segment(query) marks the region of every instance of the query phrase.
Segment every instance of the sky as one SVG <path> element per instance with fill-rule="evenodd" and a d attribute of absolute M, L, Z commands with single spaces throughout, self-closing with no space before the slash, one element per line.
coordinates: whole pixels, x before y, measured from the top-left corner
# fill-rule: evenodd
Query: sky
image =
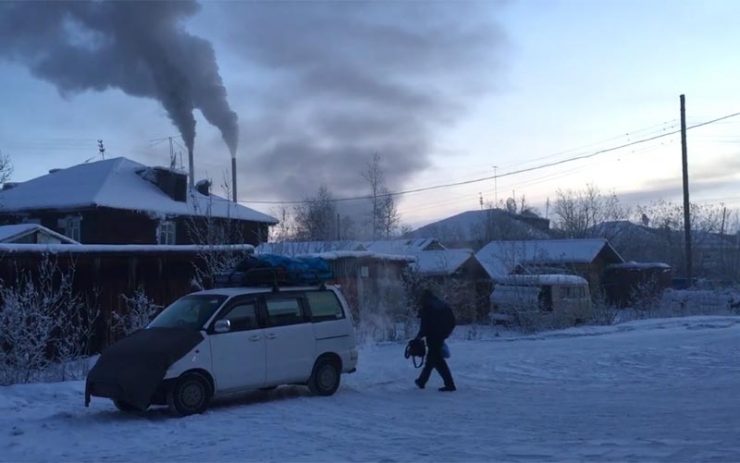
<path fill-rule="evenodd" d="M 212 2 L 133 5 L 122 4 L 0 4 L 0 150 L 14 161 L 13 181 L 24 181 L 56 168 L 100 159 L 96 140 L 103 139 L 107 157 L 122 156 L 150 165 L 169 165 L 169 137 L 187 164 L 186 145 L 193 139 L 196 179 L 210 177 L 218 186 L 229 173 L 231 145 L 236 147 L 239 201 L 268 214 L 315 194 L 322 183 L 339 199 L 368 194 L 362 171 L 374 154 L 379 154 L 390 192 L 484 179 L 477 182 L 396 196 L 402 223 L 413 227 L 515 196 L 549 215 L 546 200 L 554 201 L 558 191 L 583 190 L 589 183 L 617 196 L 628 206 L 660 200 L 681 202 L 681 146 L 678 134 L 600 154 L 596 152 L 679 130 L 679 94 L 685 94 L 688 126 L 740 112 L 736 80 L 740 66 L 733 58 L 740 34 L 734 24 L 740 5 L 731 1 L 507 1 L 477 2 Z M 688 131 L 688 147 L 692 202 L 740 207 L 739 116 Z M 341 207 L 359 210 L 367 201 L 348 201 Z"/>

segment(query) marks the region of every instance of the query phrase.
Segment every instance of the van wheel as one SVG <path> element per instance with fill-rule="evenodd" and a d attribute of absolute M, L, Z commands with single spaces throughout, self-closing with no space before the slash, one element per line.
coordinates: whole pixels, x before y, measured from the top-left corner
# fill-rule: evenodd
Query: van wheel
<path fill-rule="evenodd" d="M 167 394 L 167 398 L 170 411 L 181 416 L 185 416 L 204 412 L 208 406 L 212 395 L 210 385 L 206 378 L 199 374 L 195 373 L 187 373 L 179 378 Z"/>
<path fill-rule="evenodd" d="M 140 412 L 141 410 L 125 401 L 119 400 L 113 400 L 113 402 L 116 408 L 120 411 L 126 413 L 133 413 Z"/>
<path fill-rule="evenodd" d="M 315 365 L 311 376 L 308 382 L 308 386 L 311 392 L 318 395 L 327 396 L 334 394 L 338 388 L 340 383 L 340 374 L 339 367 L 336 362 L 328 358 L 320 358 Z"/>

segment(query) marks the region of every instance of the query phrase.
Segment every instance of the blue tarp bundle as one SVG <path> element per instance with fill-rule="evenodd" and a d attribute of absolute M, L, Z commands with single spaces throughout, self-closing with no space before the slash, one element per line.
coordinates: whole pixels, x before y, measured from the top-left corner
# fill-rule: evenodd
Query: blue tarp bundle
<path fill-rule="evenodd" d="M 272 254 L 260 254 L 262 255 L 249 256 L 241 262 L 229 273 L 217 275 L 215 282 L 216 286 L 233 286 L 266 285 L 274 284 L 281 285 L 312 285 L 321 283 L 333 278 L 333 273 L 327 261 L 318 257 L 290 257 Z"/>
<path fill-rule="evenodd" d="M 317 284 L 330 279 L 333 277 L 331 269 L 327 262 L 323 259 L 318 257 L 289 257 L 272 254 L 264 254 L 255 256 L 260 262 L 267 264 L 272 268 L 281 268 L 285 270 L 287 274 L 288 283 L 293 284 Z"/>

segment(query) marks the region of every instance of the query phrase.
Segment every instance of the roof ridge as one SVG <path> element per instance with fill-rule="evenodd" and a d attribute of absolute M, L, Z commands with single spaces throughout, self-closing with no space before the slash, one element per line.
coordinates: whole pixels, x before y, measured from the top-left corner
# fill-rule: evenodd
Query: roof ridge
<path fill-rule="evenodd" d="M 92 196 L 91 200 L 93 205 L 95 206 L 99 205 L 100 201 L 98 200 L 98 196 L 100 196 L 108 183 L 108 180 L 112 173 L 116 171 L 119 165 L 126 161 L 131 162 L 135 162 L 123 156 L 118 157 L 109 159 L 110 160 L 101 160 L 104 161 L 110 161 L 111 165 L 107 172 L 101 176 L 101 183 Z"/>

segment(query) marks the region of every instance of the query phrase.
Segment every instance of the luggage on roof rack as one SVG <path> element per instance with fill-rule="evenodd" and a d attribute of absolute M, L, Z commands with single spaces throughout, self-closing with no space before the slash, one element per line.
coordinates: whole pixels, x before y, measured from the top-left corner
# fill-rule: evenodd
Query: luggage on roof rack
<path fill-rule="evenodd" d="M 324 259 L 316 257 L 289 257 L 271 254 L 264 254 L 260 255 L 249 255 L 234 267 L 231 271 L 215 275 L 214 282 L 215 287 L 252 286 L 286 286 L 313 285 L 322 283 L 333 278 L 333 274 L 329 265 Z"/>

